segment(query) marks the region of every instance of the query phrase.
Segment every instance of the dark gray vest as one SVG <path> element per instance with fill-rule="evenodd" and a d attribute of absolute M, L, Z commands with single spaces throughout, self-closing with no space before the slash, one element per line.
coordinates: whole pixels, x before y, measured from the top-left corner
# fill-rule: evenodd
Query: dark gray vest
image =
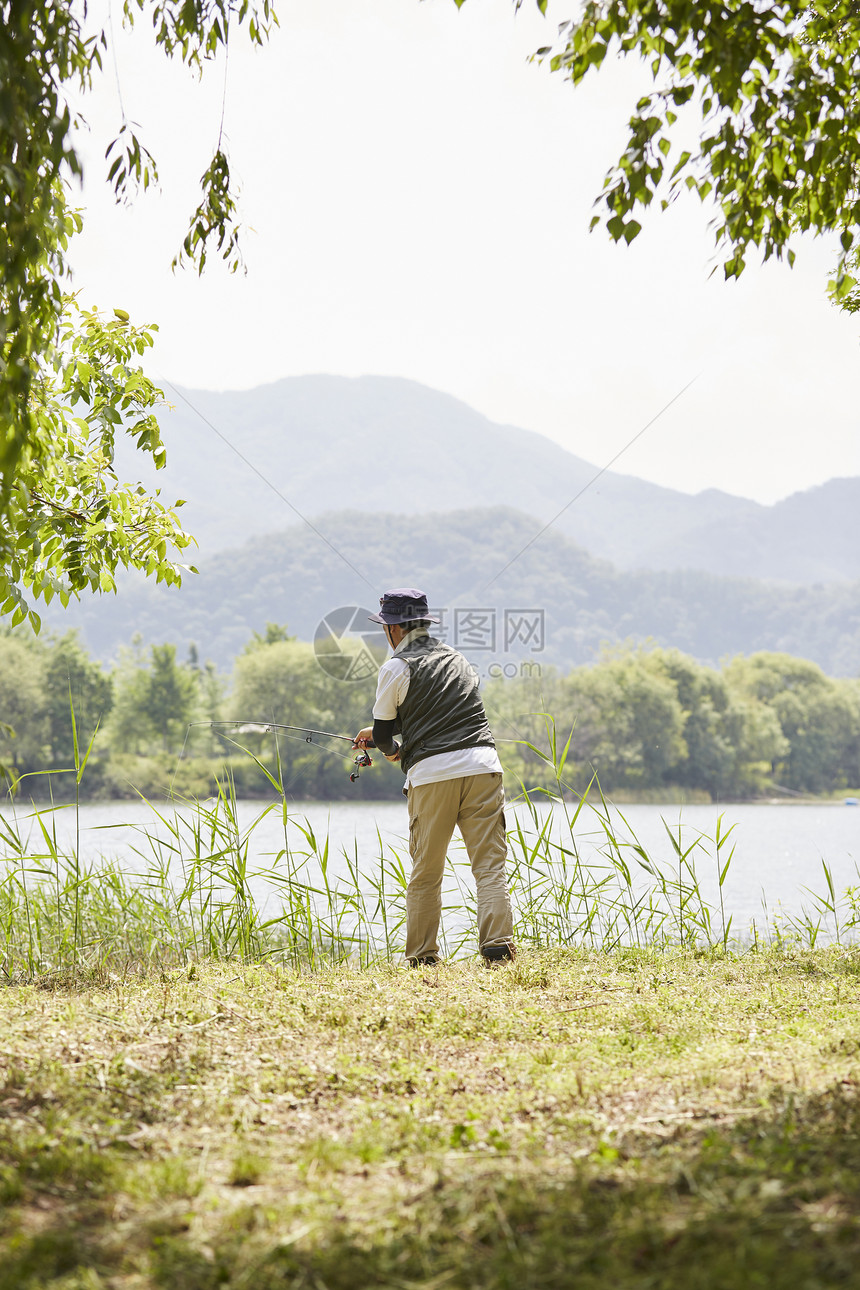
<path fill-rule="evenodd" d="M 431 637 L 420 637 L 396 655 L 409 665 L 410 679 L 406 697 L 397 712 L 402 736 L 400 765 L 405 773 L 417 762 L 435 754 L 482 746 L 495 747 L 480 695 L 477 675 L 460 653 Z"/>

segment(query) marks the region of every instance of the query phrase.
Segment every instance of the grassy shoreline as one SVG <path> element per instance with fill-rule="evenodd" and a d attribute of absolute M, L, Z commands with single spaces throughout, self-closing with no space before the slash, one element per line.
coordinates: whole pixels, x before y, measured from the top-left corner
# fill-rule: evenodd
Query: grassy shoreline
<path fill-rule="evenodd" d="M 616 1287 L 833 1286 L 854 1284 L 860 1259 L 860 949 L 835 946 L 810 952 L 782 945 L 740 955 L 650 949 L 526 951 L 513 966 L 489 972 L 470 959 L 435 970 L 333 967 L 310 974 L 238 962 L 198 963 L 145 976 L 68 973 L 0 991 L 0 1290 L 110 1290 L 311 1287 Z"/>
<path fill-rule="evenodd" d="M 143 799 L 161 808 L 196 799 L 204 800 L 217 795 L 224 782 L 224 777 L 197 775 L 182 777 L 162 772 L 151 776 L 140 774 L 93 789 L 83 780 L 76 800 L 88 806 L 101 806 L 112 803 L 138 802 Z M 618 788 L 608 795 L 613 804 L 673 806 L 710 805 L 725 807 L 740 805 L 843 805 L 847 799 L 860 797 L 860 787 L 824 791 L 820 793 L 776 793 L 772 790 L 749 796 L 715 797 L 706 791 L 668 785 L 661 788 L 647 789 Z M 28 806 L 43 810 L 50 802 L 59 807 L 73 805 L 76 801 L 74 771 L 63 774 L 55 773 L 40 781 L 40 795 L 34 795 L 34 788 L 25 779 L 12 796 L 6 789 L 0 805 L 6 812 Z M 384 792 L 365 775 L 358 785 L 346 785 L 338 796 L 291 792 L 286 799 L 292 805 L 301 802 L 379 805 L 402 802 L 401 783 L 386 783 Z M 240 780 L 237 795 L 241 800 L 266 804 L 283 797 L 281 793 L 273 792 L 271 784 L 261 776 L 256 784 Z M 513 781 L 505 785 L 511 802 L 521 798 L 522 785 Z M 562 791 L 558 797 L 574 804 L 579 798 L 574 791 Z"/>
<path fill-rule="evenodd" d="M 249 819 L 234 796 L 225 793 L 212 803 L 195 801 L 165 810 L 146 802 L 146 818 L 132 825 L 131 867 L 106 857 L 81 857 L 81 812 L 74 806 L 73 832 L 61 841 L 55 805 L 23 819 L 0 817 L 0 980 L 21 984 L 70 970 L 102 970 L 125 975 L 129 963 L 169 971 L 203 960 L 269 963 L 300 970 L 343 964 L 365 967 L 387 963 L 402 953 L 409 862 L 404 840 L 338 841 L 293 810 L 282 796 Z M 665 835 L 649 852 L 624 816 L 599 795 L 594 802 L 571 804 L 558 797 L 524 800 L 527 810 L 510 819 L 508 876 L 517 944 L 535 951 L 561 946 L 607 952 L 620 947 L 736 952 L 761 942 L 812 949 L 832 939 L 839 945 L 856 942 L 860 925 L 860 886 L 838 888 L 823 856 L 819 890 L 807 886 L 799 912 L 764 909 L 764 921 L 738 926 L 722 895 L 735 851 L 735 826 L 719 813 L 712 834 L 690 825 L 663 823 Z M 449 960 L 473 952 L 477 914 L 474 884 L 464 851 L 455 847 L 448 858 L 443 886 L 442 948 Z M 587 849 L 582 846 L 582 812 L 587 808 Z"/>

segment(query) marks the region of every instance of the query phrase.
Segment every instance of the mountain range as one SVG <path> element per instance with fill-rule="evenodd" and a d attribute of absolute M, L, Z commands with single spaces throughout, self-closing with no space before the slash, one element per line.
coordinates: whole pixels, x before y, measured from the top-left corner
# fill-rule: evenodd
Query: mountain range
<path fill-rule="evenodd" d="M 271 620 L 310 640 L 334 611 L 354 609 L 358 632 L 381 591 L 396 585 L 423 585 L 453 631 L 473 611 L 496 625 L 492 647 L 478 643 L 476 663 L 533 662 L 533 644 L 518 651 L 504 639 L 515 614 L 541 617 L 540 661 L 564 668 L 592 660 L 604 642 L 648 639 L 684 650 L 705 662 L 766 648 L 807 656 L 833 675 L 860 675 L 860 479 L 835 479 L 768 507 L 712 489 L 692 496 L 594 467 L 539 434 L 493 423 L 451 397 L 399 378 L 296 377 L 246 392 L 220 393 L 168 389 L 176 404 L 161 419 L 169 459 L 166 471 L 146 475 L 131 448 L 118 458 L 119 472 L 162 490 L 162 499 L 187 498 L 181 519 L 199 541 L 199 576 L 187 575 L 179 591 L 152 585 L 139 576 L 123 578 L 118 596 L 89 598 L 65 611 L 51 605 L 42 618 L 48 630 L 78 627 L 92 652 L 107 663 L 138 632 L 146 642 L 196 643 L 200 655 L 226 670 L 251 636 Z M 475 638 L 447 637 L 468 651 Z"/>
<path fill-rule="evenodd" d="M 540 434 L 493 422 L 451 396 L 401 378 L 306 376 L 290 378 L 249 391 L 220 393 L 165 387 L 174 406 L 160 415 L 169 457 L 166 471 L 140 476 L 167 499 L 186 498 L 182 521 L 199 540 L 202 559 L 310 516 L 341 510 L 361 510 L 371 526 L 381 513 L 426 514 L 502 505 L 534 517 L 535 532 L 555 517 L 552 528 L 622 570 L 698 570 L 723 576 L 755 577 L 794 584 L 860 580 L 860 478 L 835 479 L 768 506 L 712 489 L 693 496 L 610 471 L 603 472 Z M 121 473 L 140 475 L 138 460 L 130 449 L 119 458 Z"/>

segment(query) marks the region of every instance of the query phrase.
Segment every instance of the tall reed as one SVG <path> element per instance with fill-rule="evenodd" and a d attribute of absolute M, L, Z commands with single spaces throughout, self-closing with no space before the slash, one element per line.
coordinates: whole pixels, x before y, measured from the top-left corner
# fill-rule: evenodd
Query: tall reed
<path fill-rule="evenodd" d="M 377 830 L 376 854 L 362 854 L 356 842 L 333 849 L 329 836 L 319 836 L 308 820 L 291 812 L 278 758 L 274 775 L 258 761 L 275 799 L 248 820 L 228 773 L 211 800 L 149 804 L 150 820 L 135 827 L 130 863 L 82 858 L 79 793 L 71 807 L 9 808 L 0 820 L 0 970 L 8 981 L 79 971 L 126 972 L 172 967 L 204 958 L 276 961 L 306 969 L 347 961 L 367 965 L 402 953 L 408 862 L 405 846 L 386 844 Z M 550 719 L 546 751 L 539 752 L 556 775 L 555 790 L 525 791 L 509 831 L 509 876 L 518 943 L 526 947 L 571 946 L 607 951 L 621 947 L 658 948 L 677 945 L 726 952 L 743 947 L 745 937 L 732 937 L 722 891 L 734 854 L 733 830 L 720 815 L 714 837 L 664 822 L 669 853 L 660 858 L 643 846 L 623 814 L 603 796 L 596 774 L 575 802 L 563 777 L 569 742 L 561 747 Z M 771 921 L 765 937 L 812 947 L 824 935 L 841 942 L 854 938 L 860 919 L 858 887 L 838 896 L 829 868 L 823 863 L 827 890 L 793 918 Z M 451 957 L 475 952 L 476 906 L 471 874 L 462 846 L 453 847 L 443 890 L 443 947 Z M 57 819 L 67 808 L 75 811 L 72 846 L 60 846 Z M 699 877 L 706 863 L 717 876 L 718 906 L 705 899 Z M 94 742 L 81 754 L 74 731 L 75 777 L 78 789 Z M 281 841 L 273 848 L 261 836 L 275 819 Z"/>

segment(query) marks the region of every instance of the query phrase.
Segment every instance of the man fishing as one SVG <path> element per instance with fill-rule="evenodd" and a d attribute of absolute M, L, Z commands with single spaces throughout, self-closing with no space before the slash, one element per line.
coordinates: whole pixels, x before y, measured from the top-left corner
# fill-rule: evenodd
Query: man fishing
<path fill-rule="evenodd" d="M 407 922 L 405 956 L 412 966 L 438 963 L 441 957 L 437 939 L 441 915 L 441 890 L 447 849 L 456 826 L 460 828 L 476 883 L 479 949 L 487 967 L 515 958 L 511 909 L 505 870 L 507 856 L 502 769 L 480 696 L 477 675 L 463 656 L 430 635 L 429 625 L 440 621 L 429 614 L 426 594 L 413 588 L 385 592 L 371 621 L 381 624 L 394 656 L 380 667 L 372 726 L 359 731 L 352 746 L 362 750 L 374 744 L 391 761 L 398 761 L 406 776 L 412 870 L 406 897 Z"/>

